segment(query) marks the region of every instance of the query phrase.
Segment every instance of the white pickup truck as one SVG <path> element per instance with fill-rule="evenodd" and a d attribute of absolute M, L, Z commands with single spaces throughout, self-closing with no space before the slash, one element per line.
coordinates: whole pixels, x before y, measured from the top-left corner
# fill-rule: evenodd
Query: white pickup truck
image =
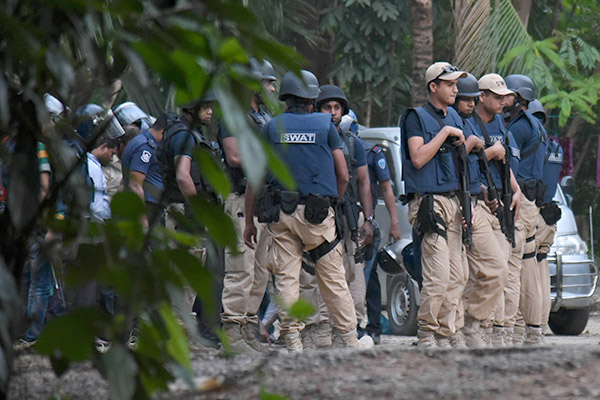
<path fill-rule="evenodd" d="M 562 217 L 558 222 L 555 240 L 548 257 L 551 277 L 551 289 L 552 309 L 548 325 L 555 334 L 566 335 L 577 335 L 583 332 L 587 323 L 598 278 L 598 268 L 593 260 L 588 259 L 586 243 L 578 235 L 574 215 L 568 206 L 561 188 L 558 187 L 554 200 L 558 202 L 562 211 Z M 380 270 L 379 276 L 382 288 L 382 302 L 386 308 L 393 333 L 399 335 L 415 335 L 417 328 L 417 313 L 420 302 L 419 287 L 404 269 L 400 274 L 390 275 Z M 358 133 L 365 142 L 379 145 L 383 150 L 390 169 L 393 187 L 396 197 L 405 193 L 402 178 L 400 127 L 362 128 Z M 412 229 L 407 220 L 407 208 L 397 199 L 397 208 L 403 243 L 398 247 L 403 248 L 412 241 Z M 389 216 L 380 195 L 375 208 L 375 215 L 381 229 L 382 245 L 384 247 L 389 227 Z"/>

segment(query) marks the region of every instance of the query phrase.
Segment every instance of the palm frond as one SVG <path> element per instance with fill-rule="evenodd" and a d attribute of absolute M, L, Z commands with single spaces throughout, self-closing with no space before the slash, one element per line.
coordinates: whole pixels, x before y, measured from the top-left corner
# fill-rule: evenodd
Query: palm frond
<path fill-rule="evenodd" d="M 517 13 L 509 0 L 496 0 L 492 6 L 492 0 L 454 0 L 452 4 L 457 33 L 455 48 L 456 59 L 455 64 L 477 76 L 491 72 L 505 74 L 515 71 L 522 72 L 525 60 L 523 54 L 513 56 L 511 62 L 502 67 L 498 65 L 501 59 L 512 49 L 516 47 L 531 45 L 532 40 L 519 18 Z"/>

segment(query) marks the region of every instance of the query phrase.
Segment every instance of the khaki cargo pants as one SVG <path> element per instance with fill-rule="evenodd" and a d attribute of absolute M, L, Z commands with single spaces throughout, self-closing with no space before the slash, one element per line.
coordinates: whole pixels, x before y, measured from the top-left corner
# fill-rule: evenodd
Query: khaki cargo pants
<path fill-rule="evenodd" d="M 273 241 L 269 265 L 274 276 L 280 300 L 283 306 L 279 312 L 281 323 L 281 334 L 287 334 L 301 331 L 305 327 L 303 323 L 290 316 L 285 310 L 298 300 L 300 288 L 300 279 L 303 251 L 309 251 L 321 245 L 325 240 L 332 242 L 337 236 L 334 218 L 334 210 L 330 208 L 327 218 L 319 225 L 310 224 L 304 217 L 304 205 L 298 205 L 297 209 L 291 215 L 281 212 L 279 222 L 268 224 L 268 228 L 271 232 Z M 356 329 L 357 321 L 352 298 L 346 282 L 344 269 L 342 261 L 342 247 L 341 242 L 331 251 L 318 260 L 315 267 L 317 283 L 322 297 L 330 313 L 330 317 L 333 323 L 342 334 Z"/>
<path fill-rule="evenodd" d="M 435 233 L 425 234 L 421 242 L 422 254 L 423 288 L 421 294 L 421 303 L 418 314 L 418 329 L 424 333 L 435 333 L 447 337 L 451 336 L 457 331 L 456 322 L 459 315 L 459 309 L 465 286 L 468 279 L 468 266 L 463 261 L 463 255 L 461 215 L 457 197 L 447 197 L 440 195 L 434 195 L 434 211 L 440 215 L 446 226 L 447 240 Z M 422 196 L 416 196 L 409 204 L 409 222 L 415 227 L 418 210 L 422 200 Z"/>
<path fill-rule="evenodd" d="M 258 324 L 257 312 L 265 293 L 268 277 L 268 272 L 264 263 L 260 264 L 256 261 L 254 250 L 245 245 L 243 235 L 245 224 L 245 194 L 230 193 L 225 202 L 225 211 L 232 221 L 237 235 L 237 254 L 230 248 L 225 249 L 225 274 L 223 284 L 222 301 L 223 311 L 220 318 L 223 323 L 232 322 L 240 324 L 251 323 Z M 257 236 L 260 240 L 265 233 L 264 225 L 257 223 Z M 263 247 L 257 245 L 257 252 L 268 244 L 263 239 Z"/>
<path fill-rule="evenodd" d="M 502 233 L 496 216 L 492 213 L 483 200 L 478 200 L 474 208 L 473 235 L 473 244 L 471 249 L 466 250 L 469 268 L 469 277 L 463 297 L 465 313 L 476 320 L 483 321 L 491 319 L 496 305 L 502 296 L 508 274 L 508 248 L 509 244 Z"/>

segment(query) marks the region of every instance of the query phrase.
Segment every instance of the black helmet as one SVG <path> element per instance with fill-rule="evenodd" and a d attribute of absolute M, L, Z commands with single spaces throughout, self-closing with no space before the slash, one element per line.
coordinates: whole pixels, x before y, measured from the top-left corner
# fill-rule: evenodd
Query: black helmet
<path fill-rule="evenodd" d="M 250 63 L 252 71 L 253 76 L 258 80 L 263 80 L 274 81 L 276 80 L 274 68 L 270 62 L 266 60 L 263 60 L 262 64 L 254 58 L 250 58 Z"/>
<path fill-rule="evenodd" d="M 508 88 L 509 89 L 515 92 L 523 99 L 530 102 L 536 99 L 536 93 L 535 86 L 532 80 L 528 77 L 524 75 L 520 74 L 513 74 L 505 77 L 505 82 Z"/>
<path fill-rule="evenodd" d="M 348 114 L 349 110 L 348 101 L 342 89 L 337 86 L 328 84 L 320 87 L 320 92 L 318 97 L 316 103 L 317 110 L 320 110 L 321 106 L 325 103 L 333 100 L 338 101 L 342 105 L 343 109 L 342 115 Z"/>
<path fill-rule="evenodd" d="M 539 119 L 544 123 L 546 119 L 546 113 L 542 103 L 537 99 L 535 99 L 529 103 L 527 108 L 529 112 L 535 116 Z"/>
<path fill-rule="evenodd" d="M 116 139 L 126 134 L 111 110 L 106 111 L 101 107 L 95 104 L 88 104 L 78 108 L 75 114 L 78 125 L 76 129 L 77 134 L 86 143 L 93 137 L 93 133 L 97 126 L 103 126 L 109 138 Z"/>
<path fill-rule="evenodd" d="M 462 97 L 478 97 L 481 93 L 479 89 L 478 81 L 475 76 L 470 73 L 467 73 L 467 76 L 463 78 L 459 78 L 457 85 L 458 89 L 457 98 Z"/>
<path fill-rule="evenodd" d="M 301 70 L 301 77 L 298 77 L 294 72 L 288 72 L 283 78 L 281 82 L 279 97 L 279 100 L 284 100 L 289 96 L 295 96 L 300 98 L 316 100 L 319 95 L 319 84 L 315 75 L 309 71 L 305 70 Z"/>

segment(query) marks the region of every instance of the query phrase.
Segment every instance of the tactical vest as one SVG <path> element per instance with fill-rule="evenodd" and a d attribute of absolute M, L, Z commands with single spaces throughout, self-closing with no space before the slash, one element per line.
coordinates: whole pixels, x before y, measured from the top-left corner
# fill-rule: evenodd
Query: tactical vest
<path fill-rule="evenodd" d="M 207 148 L 212 154 L 213 146 L 200 132 L 195 129 L 190 129 L 183 121 L 178 121 L 166 129 L 164 133 L 163 139 L 159 145 L 157 155 L 162 166 L 162 173 L 163 183 L 165 187 L 165 196 L 168 203 L 179 203 L 186 202 L 179 188 L 176 177 L 176 172 L 175 157 L 170 148 L 170 141 L 177 135 L 192 135 L 196 143 L 196 147 L 203 146 Z M 197 193 L 209 194 L 209 197 L 216 198 L 216 195 L 212 188 L 203 179 L 197 162 L 192 157 L 190 174 L 196 188 Z"/>
<path fill-rule="evenodd" d="M 564 152 L 559 143 L 550 138 L 549 137 L 545 160 L 542 181 L 546 186 L 546 191 L 544 199 L 544 203 L 550 203 L 552 200 L 556 191 L 564 159 Z"/>
<path fill-rule="evenodd" d="M 423 106 L 415 109 L 409 109 L 402 119 L 401 123 L 403 136 L 402 150 L 403 174 L 407 193 L 425 194 L 428 193 L 441 193 L 458 190 L 459 186 L 459 182 L 452 153 L 448 151 L 440 151 L 426 164 L 422 168 L 418 169 L 414 167 L 410 159 L 408 144 L 408 140 L 404 133 L 406 130 L 405 122 L 409 112 L 414 111 L 418 116 L 424 137 L 424 143 L 426 144 L 432 140 L 441 129 L 440 124 Z M 461 127 L 462 125 L 461 118 L 452 107 L 448 107 L 445 121 L 446 125 Z"/>
<path fill-rule="evenodd" d="M 513 169 L 518 172 L 515 175 L 518 180 L 526 180 L 533 179 L 542 180 L 547 143 L 547 134 L 540 120 L 527 111 L 522 110 L 507 126 L 508 131 L 518 121 L 525 119 L 528 121 L 531 128 L 531 134 L 536 138 L 536 142 L 528 148 L 524 149 L 520 149 L 520 161 L 518 169 Z"/>
<path fill-rule="evenodd" d="M 508 145 L 510 153 L 510 167 L 513 172 L 518 170 L 520 159 L 520 153 L 514 142 L 510 140 L 510 135 L 504 125 L 504 122 L 500 114 L 496 114 L 490 124 L 485 124 L 486 131 L 489 137 L 487 139 L 473 116 L 468 120 L 471 126 L 475 128 L 475 132 L 477 136 L 484 140 L 486 149 L 492 146 L 499 141 Z M 490 171 L 494 180 L 495 185 L 498 189 L 502 188 L 502 181 L 498 169 L 494 165 L 496 161 L 492 162 L 489 162 L 490 167 Z M 488 185 L 487 180 L 482 175 L 482 180 L 485 185 Z"/>
<path fill-rule="evenodd" d="M 481 193 L 481 185 L 483 177 L 483 173 L 480 169 L 479 164 L 479 159 L 477 155 L 473 152 L 468 154 L 469 170 L 469 190 L 470 194 L 475 195 Z M 468 138 L 467 133 L 470 132 L 476 136 L 478 136 L 477 131 L 472 122 L 472 118 L 468 118 L 470 119 L 463 120 L 465 138 Z"/>
<path fill-rule="evenodd" d="M 271 120 L 267 126 L 266 131 L 267 136 L 277 152 L 287 165 L 297 184 L 298 190 L 301 196 L 306 196 L 311 193 L 326 196 L 337 197 L 337 181 L 335 173 L 332 150 L 329 146 L 328 140 L 329 130 L 332 126 L 330 114 L 315 113 L 311 114 L 285 112 Z M 277 188 L 281 188 L 281 184 L 271 177 L 270 182 Z"/>
<path fill-rule="evenodd" d="M 356 158 L 356 153 L 357 139 L 356 135 L 349 131 L 340 132 L 340 136 L 342 140 L 342 148 L 345 158 L 349 173 L 349 181 L 345 195 L 347 194 L 350 200 L 356 203 L 359 199 L 358 192 L 358 161 Z"/>

